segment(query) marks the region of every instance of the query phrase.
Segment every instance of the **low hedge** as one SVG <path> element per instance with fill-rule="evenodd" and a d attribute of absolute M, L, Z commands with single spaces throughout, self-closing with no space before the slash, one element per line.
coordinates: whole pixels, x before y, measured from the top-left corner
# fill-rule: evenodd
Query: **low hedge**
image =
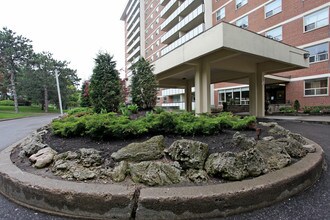
<path fill-rule="evenodd" d="M 1 100 L 0 102 L 0 106 L 14 106 L 14 101 L 12 100 Z"/>
<path fill-rule="evenodd" d="M 210 135 L 219 132 L 225 128 L 229 128 L 238 130 L 245 129 L 256 121 L 255 116 L 249 116 L 241 118 L 230 113 L 224 113 L 216 116 L 206 115 L 195 116 L 194 114 L 186 112 L 181 113 L 163 112 L 156 114 L 152 112 L 148 112 L 145 116 L 132 120 L 128 117 L 114 113 L 100 114 L 83 114 L 79 113 L 70 115 L 64 118 L 55 120 L 52 123 L 52 132 L 56 135 L 64 137 L 89 136 L 94 139 L 107 139 L 116 138 L 120 139 L 133 137 L 150 134 L 168 134 L 191 135 Z"/>

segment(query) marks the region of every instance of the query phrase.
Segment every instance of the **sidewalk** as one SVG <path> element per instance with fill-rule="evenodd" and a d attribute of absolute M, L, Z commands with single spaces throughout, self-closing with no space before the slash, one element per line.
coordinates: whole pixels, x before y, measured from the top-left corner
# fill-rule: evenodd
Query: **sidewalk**
<path fill-rule="evenodd" d="M 294 121 L 307 122 L 311 122 L 325 124 L 330 124 L 330 115 L 322 116 L 281 116 L 279 115 L 273 116 L 268 115 L 263 118 L 260 119 L 273 120 L 277 120 Z"/>

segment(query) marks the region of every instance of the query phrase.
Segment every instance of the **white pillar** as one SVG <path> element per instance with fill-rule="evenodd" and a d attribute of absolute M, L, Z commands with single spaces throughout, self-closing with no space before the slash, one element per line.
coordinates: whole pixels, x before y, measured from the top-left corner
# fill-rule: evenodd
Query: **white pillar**
<path fill-rule="evenodd" d="M 192 94 L 191 89 L 192 91 L 192 86 L 190 82 L 189 81 L 189 80 L 186 81 L 185 90 L 185 110 L 189 112 L 193 111 L 192 110 Z"/>
<path fill-rule="evenodd" d="M 249 80 L 249 97 L 250 103 L 249 101 L 250 114 L 259 117 L 264 117 L 265 115 L 265 92 L 264 77 L 264 73 L 258 70 L 257 72 L 250 75 Z"/>
<path fill-rule="evenodd" d="M 208 63 L 205 63 L 201 62 L 200 64 L 196 66 L 195 81 L 195 110 L 196 114 L 210 112 L 210 67 Z"/>

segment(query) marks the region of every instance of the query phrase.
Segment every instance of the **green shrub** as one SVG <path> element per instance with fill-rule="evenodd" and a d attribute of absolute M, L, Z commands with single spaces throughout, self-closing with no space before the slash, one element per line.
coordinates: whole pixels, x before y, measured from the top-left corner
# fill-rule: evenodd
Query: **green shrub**
<path fill-rule="evenodd" d="M 129 111 L 132 111 L 130 112 L 134 114 L 138 113 L 139 108 L 137 104 L 134 104 L 130 105 L 127 107 Z"/>
<path fill-rule="evenodd" d="M 87 114 L 80 117 L 76 115 L 70 115 L 65 118 L 53 121 L 52 124 L 52 129 L 54 134 L 65 137 L 70 137 L 86 135 L 94 139 L 128 138 L 148 134 L 168 134 L 191 135 L 210 135 L 219 132 L 225 128 L 240 129 L 244 129 L 256 121 L 256 118 L 252 116 L 241 118 L 230 113 L 223 113 L 216 116 L 212 116 L 205 114 L 199 116 L 186 112 L 179 113 L 167 112 L 163 112 L 159 114 L 155 114 L 152 112 L 147 112 L 146 115 L 135 120 L 130 120 L 126 115 L 117 115 L 116 113 L 98 114 Z"/>
<path fill-rule="evenodd" d="M 1 100 L 0 102 L 0 106 L 14 106 L 14 101 L 12 100 Z"/>
<path fill-rule="evenodd" d="M 68 115 L 78 115 L 78 114 L 82 116 L 82 115 L 89 114 L 93 113 L 93 109 L 92 108 L 84 107 L 80 107 L 72 109 L 67 112 Z"/>
<path fill-rule="evenodd" d="M 278 110 L 280 110 L 280 112 L 285 113 L 294 113 L 295 111 L 295 109 L 291 107 L 282 107 Z"/>
<path fill-rule="evenodd" d="M 156 114 L 159 114 L 165 111 L 165 109 L 161 107 L 158 107 L 154 108 L 154 110 Z"/>

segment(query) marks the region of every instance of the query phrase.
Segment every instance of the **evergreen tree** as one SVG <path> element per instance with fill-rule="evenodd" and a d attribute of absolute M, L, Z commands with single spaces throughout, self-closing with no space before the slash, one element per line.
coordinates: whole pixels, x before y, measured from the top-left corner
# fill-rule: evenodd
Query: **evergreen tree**
<path fill-rule="evenodd" d="M 89 90 L 90 82 L 86 80 L 86 81 L 83 82 L 82 86 L 80 99 L 81 101 L 80 103 L 81 107 L 90 107 L 91 105 L 90 98 L 90 94 Z"/>
<path fill-rule="evenodd" d="M 93 70 L 93 74 L 91 78 L 90 87 L 90 96 L 96 112 L 99 113 L 103 110 L 105 110 L 108 112 L 117 112 L 119 105 L 122 100 L 121 91 L 121 85 L 120 80 L 119 73 L 116 69 L 116 63 L 111 55 L 107 53 L 99 53 L 95 61 L 95 66 Z"/>
<path fill-rule="evenodd" d="M 157 84 L 156 79 L 153 73 L 153 69 L 154 67 L 146 60 L 142 57 L 131 67 L 132 74 L 133 74 L 132 78 L 131 91 L 132 101 L 133 103 L 138 105 L 140 109 L 152 109 L 156 105 L 157 93 Z"/>
<path fill-rule="evenodd" d="M 15 108 L 15 112 L 18 113 L 18 102 L 17 87 L 16 89 L 17 83 L 17 78 L 19 74 L 22 70 L 29 62 L 31 58 L 33 53 L 33 49 L 30 40 L 22 36 L 17 34 L 11 30 L 4 27 L 0 32 L 0 70 L 5 76 L 4 82 L 8 82 L 9 89 L 8 89 L 11 93 L 14 99 Z"/>

